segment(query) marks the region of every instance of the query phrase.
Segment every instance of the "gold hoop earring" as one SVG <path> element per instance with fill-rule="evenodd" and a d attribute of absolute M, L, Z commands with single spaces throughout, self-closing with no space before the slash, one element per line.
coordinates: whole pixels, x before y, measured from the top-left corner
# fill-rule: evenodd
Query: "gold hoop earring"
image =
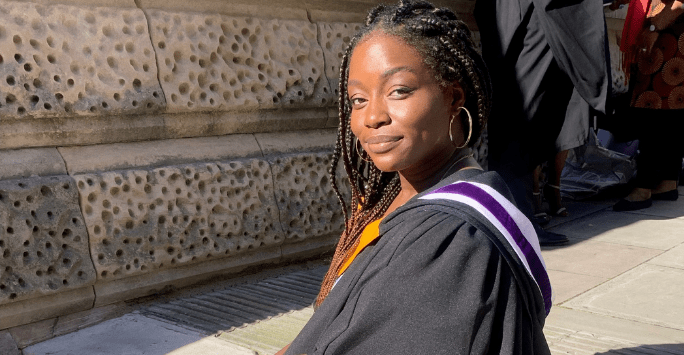
<path fill-rule="evenodd" d="M 469 131 L 468 136 L 465 142 L 461 145 L 456 147 L 458 149 L 462 149 L 468 146 L 470 140 L 472 135 L 473 126 L 472 117 L 470 113 L 467 108 L 463 107 L 460 108 L 466 111 L 469 121 Z M 449 134 L 452 144 L 453 142 L 453 138 L 451 130 L 452 130 L 452 125 L 454 118 L 455 120 L 456 115 L 452 115 L 449 126 Z"/>
<path fill-rule="evenodd" d="M 364 158 L 362 153 L 359 150 L 359 142 L 358 138 L 354 137 L 355 142 L 354 144 L 356 152 L 360 159 L 369 163 L 372 163 L 372 160 L 368 160 Z"/>

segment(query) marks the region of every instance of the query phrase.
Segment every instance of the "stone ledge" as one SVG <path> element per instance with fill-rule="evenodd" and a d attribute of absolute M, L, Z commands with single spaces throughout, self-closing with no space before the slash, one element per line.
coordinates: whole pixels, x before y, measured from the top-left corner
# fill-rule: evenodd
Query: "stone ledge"
<path fill-rule="evenodd" d="M 33 176 L 42 176 L 63 175 L 67 174 L 66 167 L 64 161 L 57 150 L 53 148 L 35 148 L 37 149 L 3 150 L 0 151 L 0 180 L 7 180 L 25 178 Z"/>
<path fill-rule="evenodd" d="M 94 285 L 96 295 L 95 308 L 121 301 L 167 292 L 173 289 L 189 286 L 214 278 L 238 273 L 251 266 L 279 262 L 281 255 L 280 247 L 268 248 L 270 249 L 259 250 L 246 254 L 240 254 L 233 257 L 211 260 L 196 264 L 183 266 L 170 269 L 163 269 L 155 272 L 107 282 L 99 282 Z"/>
<path fill-rule="evenodd" d="M 48 5 L 48 6 L 58 4 L 69 5 L 73 6 L 90 7 L 95 6 L 100 7 L 129 8 L 137 8 L 134 0 L 27 0 L 23 1 L 15 0 L 10 1 L 25 2 L 32 2 L 37 4 Z"/>
<path fill-rule="evenodd" d="M 125 143 L 108 144 L 78 147 L 62 147 L 58 149 L 65 161 L 71 175 L 137 168 L 151 168 L 188 163 L 195 163 L 199 161 L 217 161 L 235 158 L 247 158 L 260 157 L 262 153 L 253 135 L 244 134 L 226 136 L 178 139 Z"/>
<path fill-rule="evenodd" d="M 336 233 L 326 236 L 318 237 L 314 239 L 308 239 L 302 242 L 298 242 L 286 243 L 281 246 L 282 252 L 282 261 L 293 261 L 305 259 L 326 254 L 334 251 L 337 244 L 340 238 L 340 233 Z"/>
<path fill-rule="evenodd" d="M 53 331 L 57 318 L 53 318 L 8 329 L 9 331 L 16 342 L 19 348 L 24 348 L 29 345 L 49 339 L 53 337 Z"/>
<path fill-rule="evenodd" d="M 336 130 L 330 129 L 321 129 L 319 130 L 314 130 L 287 132 L 254 134 L 264 156 L 268 156 L 297 153 L 298 152 L 332 151 L 335 145 L 336 137 Z"/>
<path fill-rule="evenodd" d="M 219 136 L 231 134 L 317 129 L 326 128 L 328 116 L 326 107 L 309 109 L 266 110 L 247 112 L 225 112 L 168 114 L 164 113 L 124 116 L 119 115 L 86 117 L 76 116 L 59 118 L 12 120 L 0 120 L 0 149 L 16 149 L 20 148 L 106 144 L 156 140 Z"/>
<path fill-rule="evenodd" d="M 304 2 L 295 0 L 288 0 L 278 1 L 278 6 L 274 6 L 274 3 L 270 0 L 197 0 L 190 2 L 183 0 L 139 0 L 140 7 L 144 10 L 156 9 L 170 11 L 193 12 L 219 14 L 237 16 L 287 19 L 302 20 L 306 21 L 308 20 Z"/>
<path fill-rule="evenodd" d="M 70 290 L 55 294 L 7 304 L 0 305 L 0 330 L 5 329 L 38 321 L 57 317 L 63 315 L 74 313 L 92 308 L 95 297 L 92 286 L 88 286 L 80 289 Z"/>

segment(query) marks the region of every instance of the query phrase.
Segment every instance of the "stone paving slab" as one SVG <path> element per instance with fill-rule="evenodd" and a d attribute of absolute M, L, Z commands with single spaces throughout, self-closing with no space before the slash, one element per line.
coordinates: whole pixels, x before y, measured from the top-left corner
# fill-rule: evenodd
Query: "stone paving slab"
<path fill-rule="evenodd" d="M 174 325 L 145 317 L 136 313 L 131 313 L 70 334 L 59 337 L 25 348 L 24 355 L 65 355 L 130 354 L 161 355 L 190 345 L 204 338 L 203 334 Z"/>
<path fill-rule="evenodd" d="M 609 204 L 598 202 L 568 201 L 563 201 L 564 206 L 566 207 L 570 215 L 566 217 L 552 217 L 551 221 L 543 228 L 549 229 L 564 225 L 571 224 L 578 219 L 588 215 L 591 215 L 597 212 L 608 208 Z"/>
<path fill-rule="evenodd" d="M 646 209 L 635 211 L 625 212 L 627 213 L 666 217 L 673 218 L 684 218 L 684 198 L 681 198 L 676 201 L 653 201 L 653 205 Z M 680 188 L 680 193 L 682 191 Z"/>
<path fill-rule="evenodd" d="M 562 271 L 576 274 L 607 278 L 615 277 L 637 266 L 662 253 L 662 250 L 651 249 L 611 243 L 592 241 L 584 241 L 570 245 L 543 249 L 542 254 L 548 270 Z"/>
<path fill-rule="evenodd" d="M 579 296 L 564 304 L 565 307 L 593 312 L 677 329 L 684 330 L 684 285 L 684 270 L 646 264 L 637 267 Z"/>
<path fill-rule="evenodd" d="M 684 344 L 684 331 L 677 329 L 601 314 L 594 313 L 582 310 L 571 309 L 564 306 L 553 307 L 549 315 L 546 320 L 545 329 L 548 330 L 555 328 L 569 329 L 616 339 L 623 339 L 626 343 L 637 344 L 680 344 Z"/>
<path fill-rule="evenodd" d="M 684 269 L 684 244 L 682 244 L 650 260 L 648 263 L 658 265 L 664 266 L 681 269 Z"/>
<path fill-rule="evenodd" d="M 585 292 L 602 283 L 609 280 L 608 278 L 586 275 L 572 273 L 554 270 L 549 270 L 548 274 L 551 282 L 553 294 L 553 304 L 555 305 L 560 304 L 584 292 Z"/>
<path fill-rule="evenodd" d="M 589 239 L 597 241 L 654 249 L 667 250 L 684 242 L 684 219 L 676 219 L 640 214 L 614 212 L 610 210 L 604 210 L 553 229 L 554 232 L 565 234 L 571 238 Z"/>

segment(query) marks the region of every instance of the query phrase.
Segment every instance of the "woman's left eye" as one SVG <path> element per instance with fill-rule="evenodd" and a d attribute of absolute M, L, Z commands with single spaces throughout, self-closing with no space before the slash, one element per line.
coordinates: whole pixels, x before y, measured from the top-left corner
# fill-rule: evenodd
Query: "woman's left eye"
<path fill-rule="evenodd" d="M 394 89 L 390 92 L 390 96 L 397 97 L 404 97 L 407 95 L 408 95 L 414 91 L 413 89 L 406 87 L 402 87 Z"/>

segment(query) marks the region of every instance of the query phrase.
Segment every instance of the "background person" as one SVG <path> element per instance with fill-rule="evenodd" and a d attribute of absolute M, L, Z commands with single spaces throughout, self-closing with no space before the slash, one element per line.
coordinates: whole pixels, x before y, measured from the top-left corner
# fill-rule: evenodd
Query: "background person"
<path fill-rule="evenodd" d="M 489 168 L 500 173 L 511 189 L 519 208 L 531 219 L 534 215 L 532 199 L 534 170 L 543 162 L 550 161 L 551 167 L 564 165 L 563 151 L 582 145 L 588 137 L 590 108 L 604 113 L 610 82 L 606 33 L 602 2 L 591 0 L 566 1 L 560 0 L 476 0 L 474 15 L 480 31 L 483 57 L 491 72 L 495 105 L 492 110 L 488 127 L 489 138 Z M 538 228 L 541 245 L 552 245 L 568 242 L 565 236 L 544 231 Z M 560 190 L 547 193 L 553 213 L 561 212 Z"/>
<path fill-rule="evenodd" d="M 631 79 L 630 89 L 632 97 L 626 120 L 635 122 L 636 136 L 639 141 L 639 154 L 637 158 L 637 175 L 635 179 L 635 187 L 626 198 L 621 200 L 612 207 L 616 211 L 627 211 L 643 209 L 651 206 L 653 200 L 677 201 L 678 195 L 677 186 L 682 168 L 682 158 L 684 154 L 684 144 L 680 136 L 684 130 L 684 15 L 684 8 L 681 1 L 641 0 L 629 1 L 629 8 L 622 36 L 620 49 L 624 53 L 622 66 Z M 614 7 L 628 1 L 618 1 L 613 4 Z"/>

